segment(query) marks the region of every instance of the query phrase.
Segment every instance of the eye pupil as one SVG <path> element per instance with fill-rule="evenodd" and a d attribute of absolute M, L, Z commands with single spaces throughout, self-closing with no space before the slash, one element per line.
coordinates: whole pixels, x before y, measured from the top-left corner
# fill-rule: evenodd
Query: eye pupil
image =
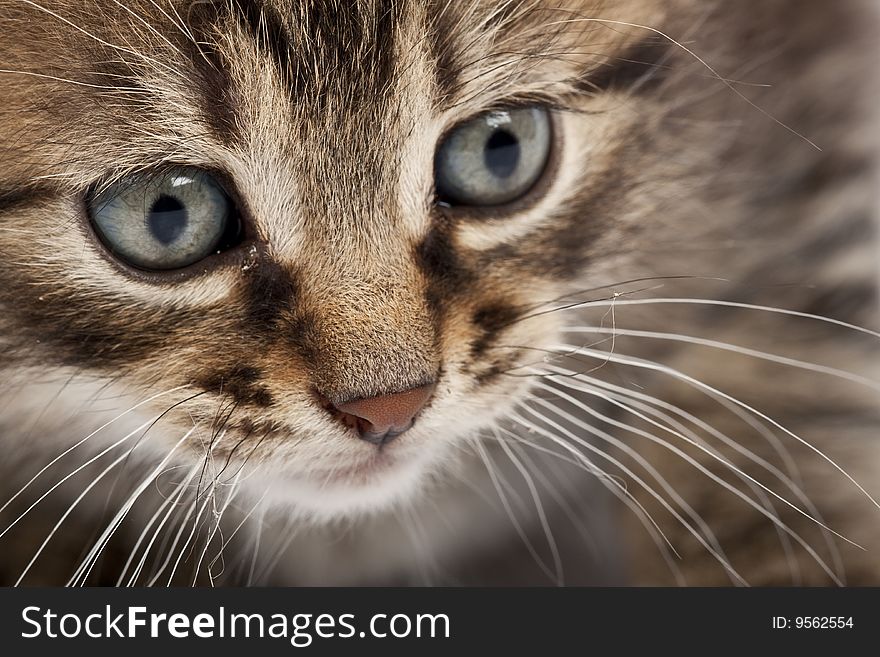
<path fill-rule="evenodd" d="M 520 158 L 520 147 L 519 140 L 507 130 L 498 130 L 493 132 L 487 141 L 484 152 L 484 159 L 487 169 L 498 178 L 508 178 L 516 171 Z"/>
<path fill-rule="evenodd" d="M 465 206 L 477 207 L 504 206 L 527 195 L 546 171 L 552 144 L 552 125 L 550 112 L 539 105 L 486 113 L 460 124 L 446 134 L 435 151 L 434 176 L 436 199 L 446 207 Z"/>
<path fill-rule="evenodd" d="M 164 245 L 169 245 L 179 238 L 187 226 L 188 214 L 184 205 L 176 198 L 166 195 L 162 195 L 154 203 L 147 216 L 147 225 L 152 235 Z"/>
<path fill-rule="evenodd" d="M 101 188 L 100 192 L 91 191 L 87 200 L 91 224 L 98 237 L 110 251 L 106 255 L 139 269 L 150 271 L 182 270 L 198 262 L 238 246 L 242 237 L 241 224 L 235 207 L 223 188 L 210 172 L 195 167 L 178 166 L 132 174 Z"/>

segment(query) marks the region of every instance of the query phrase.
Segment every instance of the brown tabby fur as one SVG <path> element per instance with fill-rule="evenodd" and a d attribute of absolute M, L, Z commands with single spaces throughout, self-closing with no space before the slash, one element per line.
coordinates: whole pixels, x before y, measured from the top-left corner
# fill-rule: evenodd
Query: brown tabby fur
<path fill-rule="evenodd" d="M 627 303 L 652 298 L 711 299 L 789 309 L 877 329 L 876 136 L 876 18 L 870 2 L 575 0 L 464 2 L 393 0 L 0 0 L 0 363 L 5 401 L 0 412 L 0 503 L 14 496 L 44 465 L 118 414 L 162 392 L 55 463 L 0 513 L 4 529 L 69 472 L 164 410 L 168 412 L 134 438 L 141 444 L 76 505 L 22 582 L 64 585 L 127 498 L 188 431 L 194 428 L 124 519 L 84 581 L 114 585 L 158 506 L 176 491 L 197 491 L 195 511 L 184 503 L 157 534 L 136 583 L 493 583 L 880 584 L 880 510 L 867 495 L 880 496 L 880 339 L 820 320 L 732 306 Z M 230 190 L 245 217 L 244 242 L 181 272 L 140 273 L 113 259 L 92 233 L 85 212 L 85 195 L 131 173 L 187 164 L 211 170 Z M 433 156 L 439 139 L 461 121 L 512 104 L 553 107 L 556 144 L 546 176 L 526 198 L 497 211 L 449 208 L 434 203 Z M 354 439 L 321 405 L 409 389 L 436 378 L 437 392 L 413 429 L 382 451 Z M 2 583 L 14 583 L 71 503 L 129 441 L 65 481 L 2 537 Z M 629 412 L 608 397 L 570 388 L 594 379 L 661 400 L 667 418 Z M 623 334 L 624 329 L 684 334 L 834 369 L 817 372 L 712 346 Z M 547 356 L 561 342 L 609 354 Z M 725 392 L 729 400 L 682 380 L 677 371 Z M 610 329 L 602 334 L 561 333 L 573 325 Z M 172 540 L 179 527 L 197 535 L 189 546 Z M 199 481 L 174 478 L 205 462 Z M 234 502 L 218 483 L 238 476 Z M 169 556 L 181 562 L 174 574 L 160 566 Z M 624 362 L 644 358 L 654 370 Z"/>

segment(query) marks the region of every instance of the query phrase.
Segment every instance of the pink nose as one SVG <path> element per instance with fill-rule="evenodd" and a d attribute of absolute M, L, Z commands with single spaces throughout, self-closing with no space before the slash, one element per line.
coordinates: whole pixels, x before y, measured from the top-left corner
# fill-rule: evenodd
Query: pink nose
<path fill-rule="evenodd" d="M 342 416 L 342 420 L 357 431 L 362 439 L 374 444 L 386 444 L 409 429 L 414 423 L 415 417 L 422 409 L 431 396 L 435 388 L 433 383 L 398 393 L 363 399 L 357 399 L 334 407 Z"/>

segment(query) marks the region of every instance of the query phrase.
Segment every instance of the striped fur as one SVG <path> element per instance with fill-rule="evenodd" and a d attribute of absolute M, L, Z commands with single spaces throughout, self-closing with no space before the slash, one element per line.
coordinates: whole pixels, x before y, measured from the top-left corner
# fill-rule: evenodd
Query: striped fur
<path fill-rule="evenodd" d="M 4 583 L 685 583 L 689 584 L 878 583 L 880 573 L 880 454 L 880 338 L 853 331 L 840 322 L 878 329 L 876 16 L 870 2 L 579 0 L 478 1 L 337 0 L 0 0 L 0 267 L 0 337 L 5 403 L 0 412 L 3 481 L 0 541 L 15 554 L 0 570 Z M 85 218 L 84 197 L 128 176 L 176 164 L 215 171 L 241 209 L 246 229 L 241 245 L 180 272 L 157 274 L 132 269 L 108 256 Z M 437 143 L 459 122 L 512 104 L 552 107 L 555 137 L 551 167 L 527 199 L 495 211 L 443 207 L 433 197 L 433 160 Z M 410 389 L 436 379 L 437 392 L 413 429 L 382 452 L 353 438 L 322 405 Z M 29 511 L 41 494 L 97 454 L 97 458 Z M 831 319 L 834 323 L 747 306 L 782 309 Z"/>

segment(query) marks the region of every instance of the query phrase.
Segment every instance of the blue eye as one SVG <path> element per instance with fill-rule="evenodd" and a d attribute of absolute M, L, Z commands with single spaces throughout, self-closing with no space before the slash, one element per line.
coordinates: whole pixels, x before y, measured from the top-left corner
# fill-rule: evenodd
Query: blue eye
<path fill-rule="evenodd" d="M 544 108 L 532 107 L 490 113 L 463 124 L 454 130 L 439 147 L 435 159 L 435 185 L 440 200 L 453 205 L 486 206 L 500 205 L 514 201 L 528 193 L 542 175 L 548 162 L 552 138 L 549 113 Z"/>
<path fill-rule="evenodd" d="M 179 167 L 158 175 L 137 176 L 112 185 L 89 200 L 89 210 L 93 224 L 100 238 L 115 256 L 135 267 L 151 270 L 169 270 L 183 268 L 231 245 L 240 230 L 232 203 L 219 184 L 205 171 L 188 167 Z"/>

